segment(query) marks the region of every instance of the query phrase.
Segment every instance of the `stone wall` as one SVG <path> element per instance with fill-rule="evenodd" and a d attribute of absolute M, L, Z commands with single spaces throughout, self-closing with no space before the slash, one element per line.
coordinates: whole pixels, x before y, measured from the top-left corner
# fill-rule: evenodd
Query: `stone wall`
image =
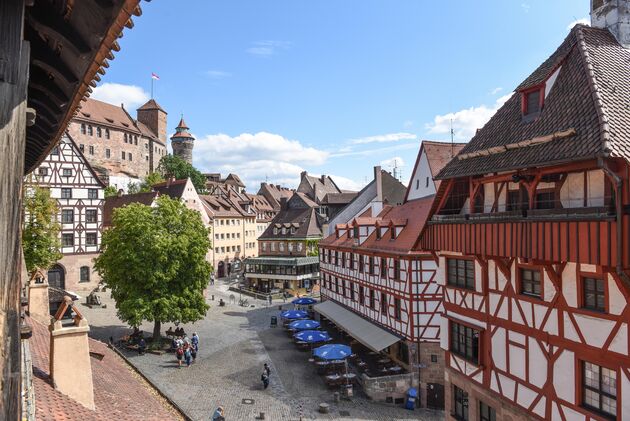
<path fill-rule="evenodd" d="M 83 144 L 83 153 L 91 165 L 106 168 L 115 174 L 122 172 L 134 175 L 140 178 L 144 177 L 152 170 L 156 170 L 160 160 L 167 153 L 166 147 L 152 141 L 148 138 L 131 131 L 127 132 L 113 127 L 109 127 L 110 139 L 105 138 L 105 127 L 94 123 L 89 123 L 79 120 L 72 120 L 67 131 L 80 148 Z M 92 125 L 93 129 L 92 135 L 81 133 L 81 124 Z M 125 143 L 124 138 L 126 133 L 133 141 Z M 101 137 L 97 136 L 97 126 L 102 128 Z M 125 159 L 121 158 L 124 151 Z M 149 148 L 154 149 L 151 154 Z M 138 140 L 136 146 L 135 136 Z M 106 156 L 109 149 L 109 157 Z M 128 158 L 131 153 L 131 160 Z"/>
<path fill-rule="evenodd" d="M 460 374 L 448 368 L 445 372 L 445 413 L 449 414 L 453 413 L 453 386 L 456 386 L 468 393 L 468 409 L 469 421 L 479 421 L 479 402 L 481 401 L 495 409 L 496 413 L 496 419 L 504 421 L 529 421 L 535 418 L 534 415 L 528 414 L 524 411 L 511 404 L 504 399 L 499 398 L 496 394 L 479 386 Z"/>
<path fill-rule="evenodd" d="M 397 399 L 406 399 L 408 388 L 415 387 L 418 382 L 418 373 L 407 373 L 405 374 L 369 378 L 366 374 L 362 374 L 359 378 L 363 390 L 368 396 L 372 400 L 385 402 L 391 399 L 392 403 Z"/>
<path fill-rule="evenodd" d="M 444 352 L 440 347 L 439 342 L 425 342 L 420 343 L 418 356 L 420 369 L 420 394 L 421 406 L 425 407 L 427 401 L 426 396 L 427 384 L 432 383 L 444 384 L 444 373 L 445 365 Z"/>
<path fill-rule="evenodd" d="M 88 253 L 84 254 L 76 254 L 64 255 L 62 259 L 58 262 L 65 270 L 65 289 L 69 291 L 85 293 L 94 289 L 101 280 L 100 276 L 94 269 L 94 260 L 98 255 L 98 253 Z M 89 282 L 81 282 L 80 277 L 80 269 L 82 266 L 86 266 L 90 268 L 90 275 Z"/>

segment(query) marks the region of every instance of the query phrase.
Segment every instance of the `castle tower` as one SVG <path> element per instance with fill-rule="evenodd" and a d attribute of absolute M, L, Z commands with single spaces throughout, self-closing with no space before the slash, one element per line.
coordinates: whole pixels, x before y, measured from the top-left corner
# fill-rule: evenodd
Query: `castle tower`
<path fill-rule="evenodd" d="M 194 145 L 194 138 L 188 131 L 189 128 L 184 121 L 182 117 L 176 129 L 176 133 L 171 136 L 171 143 L 174 155 L 179 157 L 190 164 L 192 164 L 192 153 Z"/>
<path fill-rule="evenodd" d="M 159 139 L 161 141 L 166 145 L 167 127 L 167 113 L 162 108 L 154 99 L 150 99 L 149 101 L 137 109 L 137 120 L 143 123 L 150 128 Z"/>

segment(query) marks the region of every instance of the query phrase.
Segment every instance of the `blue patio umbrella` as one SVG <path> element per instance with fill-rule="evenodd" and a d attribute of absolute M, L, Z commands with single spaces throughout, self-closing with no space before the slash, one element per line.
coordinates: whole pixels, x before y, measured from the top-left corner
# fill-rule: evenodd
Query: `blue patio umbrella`
<path fill-rule="evenodd" d="M 317 357 L 326 360 L 335 360 L 344 359 L 351 355 L 351 349 L 349 346 L 341 344 L 329 344 L 316 348 L 313 353 Z"/>
<path fill-rule="evenodd" d="M 311 330 L 305 330 L 295 334 L 294 337 L 298 340 L 308 343 L 315 343 L 322 342 L 326 341 L 330 339 L 329 333 L 325 331 Z"/>
<path fill-rule="evenodd" d="M 289 320 L 299 319 L 303 319 L 307 317 L 308 317 L 308 313 L 304 311 L 298 310 L 288 310 L 281 313 L 280 316 L 285 319 L 291 319 Z"/>
<path fill-rule="evenodd" d="M 320 327 L 320 323 L 317 321 L 308 319 L 304 319 L 302 320 L 297 320 L 290 323 L 289 323 L 288 327 L 291 329 L 298 330 L 309 330 L 316 329 Z"/>
<path fill-rule="evenodd" d="M 299 298 L 292 301 L 293 304 L 298 305 L 311 305 L 317 302 L 315 299 L 308 297 L 301 297 L 303 298 Z"/>

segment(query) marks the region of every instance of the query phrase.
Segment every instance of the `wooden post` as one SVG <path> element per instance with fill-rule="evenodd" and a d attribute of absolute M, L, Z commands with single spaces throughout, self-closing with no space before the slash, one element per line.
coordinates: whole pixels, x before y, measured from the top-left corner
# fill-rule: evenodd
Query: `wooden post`
<path fill-rule="evenodd" d="M 9 420 L 19 420 L 21 403 L 20 394 L 21 381 L 20 370 L 20 306 L 19 294 L 22 283 L 21 222 L 25 140 L 29 49 L 28 43 L 22 41 L 24 13 L 24 0 L 5 0 L 0 2 L 0 158 L 0 238 L 0 356 L 0 389 L 2 396 L 0 403 L 0 419 Z"/>

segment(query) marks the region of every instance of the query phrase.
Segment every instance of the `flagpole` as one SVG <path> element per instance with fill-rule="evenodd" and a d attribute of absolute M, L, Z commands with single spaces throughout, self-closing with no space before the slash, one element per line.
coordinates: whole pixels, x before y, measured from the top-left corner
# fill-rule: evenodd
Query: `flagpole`
<path fill-rule="evenodd" d="M 155 91 L 153 90 L 154 84 L 154 79 L 152 74 L 151 79 L 151 99 L 155 98 L 154 97 L 153 92 Z"/>

